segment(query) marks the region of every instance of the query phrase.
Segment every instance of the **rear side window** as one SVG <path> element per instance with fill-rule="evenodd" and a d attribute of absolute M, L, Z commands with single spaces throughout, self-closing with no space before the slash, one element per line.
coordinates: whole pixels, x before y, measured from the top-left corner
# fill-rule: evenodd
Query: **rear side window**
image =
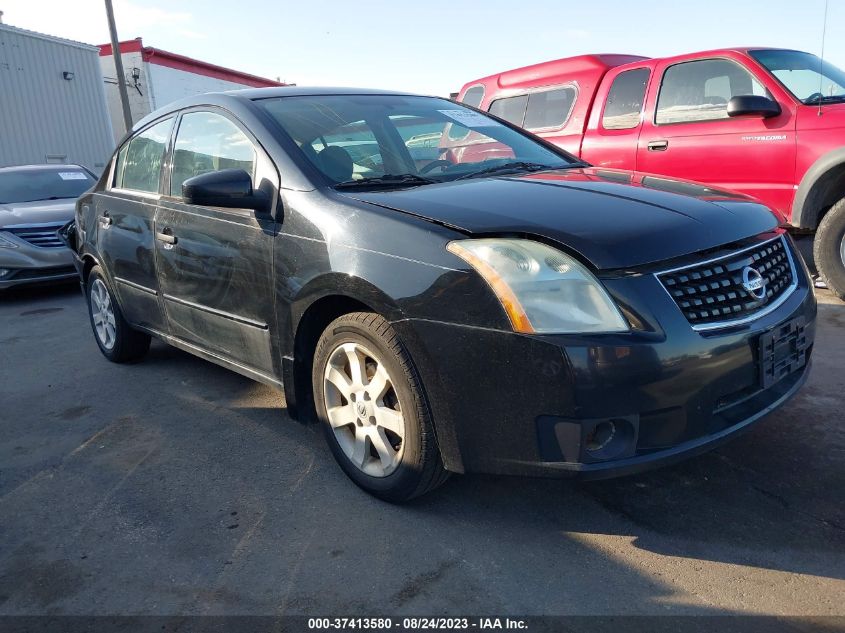
<path fill-rule="evenodd" d="M 528 99 L 523 125 L 526 129 L 531 130 L 562 127 L 568 119 L 576 97 L 576 91 L 574 87 L 566 87 L 557 89 L 530 93 Z"/>
<path fill-rule="evenodd" d="M 528 99 L 527 95 L 516 96 L 498 99 L 492 102 L 489 108 L 489 113 L 499 117 L 519 126 L 523 125 Z"/>
<path fill-rule="evenodd" d="M 480 86 L 474 86 L 468 89 L 461 100 L 461 102 L 469 106 L 478 108 L 483 100 L 484 92 L 484 87 L 479 85 Z"/>
<path fill-rule="evenodd" d="M 115 180 L 115 187 L 144 192 L 155 193 L 159 192 L 159 184 L 161 165 L 173 122 L 173 118 L 169 118 L 156 124 L 137 135 L 122 149 L 118 156 Z"/>
<path fill-rule="evenodd" d="M 732 97 L 751 95 L 768 96 L 766 89 L 745 68 L 733 61 L 721 59 L 712 59 L 680 63 L 672 66 L 665 71 L 657 105 L 655 120 L 656 124 L 688 123 L 692 122 L 728 119 L 727 104 Z"/>
<path fill-rule="evenodd" d="M 609 130 L 622 130 L 635 128 L 639 125 L 650 69 L 642 68 L 621 72 L 614 80 L 609 91 L 602 119 L 602 126 Z"/>
<path fill-rule="evenodd" d="M 182 182 L 192 177 L 213 171 L 228 169 L 242 169 L 254 177 L 256 158 L 256 152 L 250 140 L 237 126 L 224 116 L 208 112 L 191 112 L 182 116 L 176 138 L 171 179 L 170 192 L 172 196 L 181 197 Z"/>

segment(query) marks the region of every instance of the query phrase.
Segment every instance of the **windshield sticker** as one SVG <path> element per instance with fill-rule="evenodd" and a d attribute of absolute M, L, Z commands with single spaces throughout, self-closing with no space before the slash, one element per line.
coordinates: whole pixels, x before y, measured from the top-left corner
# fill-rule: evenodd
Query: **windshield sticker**
<path fill-rule="evenodd" d="M 61 179 L 66 181 L 69 180 L 87 180 L 86 174 L 79 172 L 58 172 Z"/>
<path fill-rule="evenodd" d="M 463 126 L 468 128 L 489 127 L 501 126 L 498 122 L 483 115 L 470 110 L 455 109 L 449 110 L 439 110 L 439 112 L 450 118 Z"/>

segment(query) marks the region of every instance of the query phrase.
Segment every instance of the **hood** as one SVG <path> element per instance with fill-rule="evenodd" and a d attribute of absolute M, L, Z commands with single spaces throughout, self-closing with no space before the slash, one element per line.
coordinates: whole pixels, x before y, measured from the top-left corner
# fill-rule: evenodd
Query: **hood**
<path fill-rule="evenodd" d="M 73 219 L 76 199 L 61 199 L 56 200 L 0 204 L 0 228 L 17 225 L 26 225 L 56 223 L 65 223 Z"/>
<path fill-rule="evenodd" d="M 582 168 L 504 177 L 472 179 L 400 190 L 369 192 L 343 192 L 344 196 L 427 219 L 473 235 L 510 234 L 542 236 L 577 252 L 599 269 L 627 268 L 668 259 L 716 247 L 771 230 L 777 226 L 777 221 L 770 209 L 746 196 L 714 189 L 693 183 L 633 172 L 593 168 Z"/>

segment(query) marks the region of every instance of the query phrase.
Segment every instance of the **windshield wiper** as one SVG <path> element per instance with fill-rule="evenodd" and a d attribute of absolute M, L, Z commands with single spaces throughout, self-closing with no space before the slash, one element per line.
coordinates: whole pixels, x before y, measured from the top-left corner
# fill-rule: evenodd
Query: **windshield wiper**
<path fill-rule="evenodd" d="M 568 163 L 561 165 L 551 165 L 522 161 L 514 161 L 497 165 L 485 169 L 460 176 L 457 180 L 473 178 L 485 176 L 501 172 L 534 172 L 538 171 L 562 169 L 585 166 L 585 164 L 579 163 Z"/>
<path fill-rule="evenodd" d="M 367 177 L 345 181 L 333 186 L 337 189 L 372 187 L 390 187 L 432 184 L 440 181 L 435 180 L 414 174 L 408 173 L 406 174 L 387 174 L 380 176 Z"/>

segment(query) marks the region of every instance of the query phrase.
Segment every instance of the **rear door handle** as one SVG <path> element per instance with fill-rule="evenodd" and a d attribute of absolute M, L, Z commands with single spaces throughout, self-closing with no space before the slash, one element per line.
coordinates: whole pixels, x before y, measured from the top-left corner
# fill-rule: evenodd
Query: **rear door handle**
<path fill-rule="evenodd" d="M 647 147 L 648 151 L 663 151 L 667 150 L 669 145 L 668 140 L 659 140 L 655 141 L 648 142 Z"/>
<path fill-rule="evenodd" d="M 107 229 L 112 223 L 112 219 L 109 215 L 109 211 L 104 211 L 102 216 L 100 217 L 99 221 L 102 227 Z"/>

